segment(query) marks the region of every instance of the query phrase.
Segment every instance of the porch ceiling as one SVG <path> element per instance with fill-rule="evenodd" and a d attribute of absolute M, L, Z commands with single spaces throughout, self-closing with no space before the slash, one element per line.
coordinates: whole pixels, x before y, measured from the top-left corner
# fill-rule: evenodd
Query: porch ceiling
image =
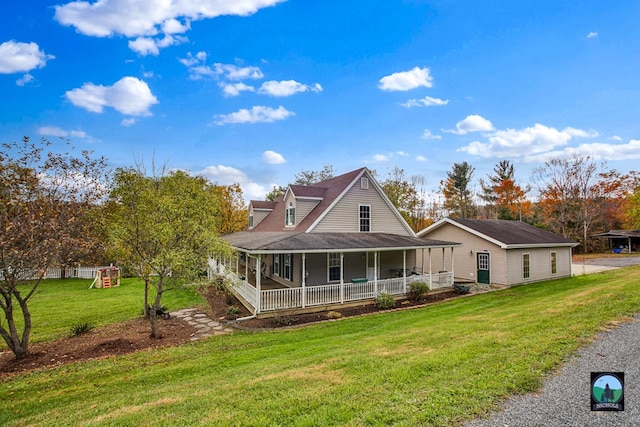
<path fill-rule="evenodd" d="M 379 250 L 401 250 L 437 248 L 461 246 L 461 243 L 427 239 L 384 233 L 326 233 L 266 232 L 243 231 L 221 237 L 235 248 L 250 253 L 307 253 L 332 251 L 351 252 Z"/>

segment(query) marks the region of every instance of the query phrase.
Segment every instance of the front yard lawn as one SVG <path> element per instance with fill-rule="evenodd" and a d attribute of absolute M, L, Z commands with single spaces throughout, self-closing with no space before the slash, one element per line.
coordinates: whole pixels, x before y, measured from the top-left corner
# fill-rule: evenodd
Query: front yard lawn
<path fill-rule="evenodd" d="M 274 332 L 240 332 L 174 348 L 140 352 L 127 356 L 66 365 L 58 368 L 7 378 L 0 386 L 0 424 L 10 426 L 29 425 L 121 425 L 130 426 L 197 425 L 235 426 L 426 425 L 449 426 L 490 411 L 509 394 L 533 392 L 548 372 L 556 367 L 601 330 L 640 312 L 640 266 L 583 276 L 514 287 L 506 290 L 457 299 L 419 309 L 384 313 Z"/>

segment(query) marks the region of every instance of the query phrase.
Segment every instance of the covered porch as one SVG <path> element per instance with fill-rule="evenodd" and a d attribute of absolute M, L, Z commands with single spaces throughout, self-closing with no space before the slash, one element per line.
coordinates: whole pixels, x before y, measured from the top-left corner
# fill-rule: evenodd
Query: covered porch
<path fill-rule="evenodd" d="M 384 234 L 357 234 L 353 236 L 328 233 L 319 234 L 287 233 L 284 242 L 282 233 L 266 233 L 271 236 L 258 236 L 254 233 L 235 233 L 231 239 L 227 235 L 227 240 L 235 248 L 235 254 L 232 258 L 210 260 L 210 274 L 224 275 L 231 289 L 247 308 L 257 316 L 284 310 L 322 308 L 343 305 L 365 300 L 371 300 L 383 292 L 398 296 L 406 294 L 413 282 L 425 282 L 432 290 L 449 288 L 453 285 L 454 275 L 453 252 L 458 243 L 425 240 L 417 238 Z M 442 265 L 432 265 L 432 251 L 442 251 Z M 445 266 L 445 257 L 450 260 Z"/>

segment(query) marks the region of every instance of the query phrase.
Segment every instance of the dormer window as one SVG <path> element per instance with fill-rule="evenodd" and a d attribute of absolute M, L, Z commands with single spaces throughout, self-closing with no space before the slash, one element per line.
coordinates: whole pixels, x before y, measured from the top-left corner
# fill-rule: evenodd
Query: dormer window
<path fill-rule="evenodd" d="M 249 217 L 249 228 L 253 228 L 254 224 L 254 218 L 253 214 L 250 214 Z"/>
<path fill-rule="evenodd" d="M 289 206 L 286 208 L 285 215 L 285 225 L 288 226 L 294 226 L 295 224 L 295 207 L 294 207 L 292 202 L 289 202 Z"/>

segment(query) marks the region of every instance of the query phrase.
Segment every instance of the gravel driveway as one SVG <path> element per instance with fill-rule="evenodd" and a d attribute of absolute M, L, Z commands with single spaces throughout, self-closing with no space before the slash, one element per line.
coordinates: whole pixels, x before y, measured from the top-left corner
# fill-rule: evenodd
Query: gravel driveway
<path fill-rule="evenodd" d="M 464 425 L 468 427 L 538 427 L 573 426 L 580 427 L 591 426 L 595 427 L 636 426 L 640 425 L 640 328 L 639 317 L 635 321 L 601 334 L 594 343 L 584 348 L 558 371 L 548 377 L 539 393 L 513 397 L 504 402 L 502 411 L 493 413 L 488 419 L 477 419 Z M 605 371 L 625 372 L 624 411 L 616 412 L 591 412 L 590 407 L 590 372 Z"/>
<path fill-rule="evenodd" d="M 465 427 L 547 427 L 563 426 L 590 427 L 640 426 L 640 315 L 634 321 L 599 335 L 594 343 L 581 349 L 578 354 L 547 378 L 539 392 L 510 398 L 502 403 L 501 410 L 493 413 L 487 419 L 477 419 L 465 424 Z M 592 412 L 590 408 L 590 373 L 599 371 L 625 372 L 625 410 L 620 412 Z M 606 268 L 616 268 L 629 265 L 640 264 L 640 257 L 585 259 L 585 273 L 590 265 Z M 578 273 L 575 268 L 582 268 L 584 264 L 574 264 L 574 275 Z"/>

